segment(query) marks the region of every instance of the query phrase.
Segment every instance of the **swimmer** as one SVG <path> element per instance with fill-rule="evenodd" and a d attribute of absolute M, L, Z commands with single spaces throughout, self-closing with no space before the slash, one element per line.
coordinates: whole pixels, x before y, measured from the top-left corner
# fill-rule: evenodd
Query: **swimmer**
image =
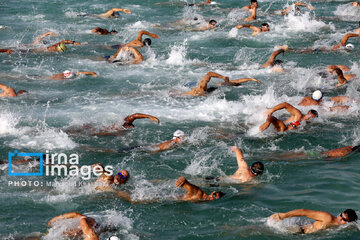
<path fill-rule="evenodd" d="M 265 130 L 272 124 L 274 125 L 276 131 L 281 132 L 283 132 L 289 130 L 294 130 L 299 126 L 302 121 L 307 121 L 316 117 L 318 117 L 318 115 L 317 111 L 313 110 L 308 111 L 307 115 L 302 114 L 301 111 L 286 102 L 283 102 L 270 109 L 267 110 L 266 113 L 268 116 L 265 122 L 258 128 L 261 132 Z M 282 121 L 271 115 L 275 112 L 282 109 L 284 109 L 288 111 L 291 115 L 291 117 L 290 117 L 284 121 Z M 288 126 L 285 125 L 289 122 Z"/>
<path fill-rule="evenodd" d="M 80 220 L 80 228 L 72 229 L 71 229 L 63 233 L 69 237 L 78 237 L 85 236 L 84 240 L 99 240 L 99 238 L 96 232 L 95 232 L 99 226 L 93 218 L 89 217 L 88 217 L 77 212 L 69 212 L 71 213 L 66 213 L 53 218 L 48 222 L 48 226 L 50 227 L 54 225 L 54 223 L 60 220 L 68 219 L 72 219 L 79 218 Z"/>
<path fill-rule="evenodd" d="M 159 124 L 160 122 L 158 118 L 151 115 L 139 113 L 135 113 L 124 118 L 123 123 L 120 127 L 118 123 L 115 123 L 112 125 L 102 130 L 93 132 L 93 135 L 117 135 L 121 134 L 126 130 L 132 128 L 134 128 L 133 122 L 138 119 L 142 119 L 147 118 L 151 120 L 153 122 Z M 90 126 L 86 125 L 85 124 L 85 128 L 89 128 L 93 130 L 96 130 Z"/>
<path fill-rule="evenodd" d="M 190 3 L 186 3 L 172 2 L 174 1 L 170 2 L 158 2 L 154 4 L 158 4 L 156 5 L 164 4 L 174 5 L 181 6 L 190 6 L 188 7 L 197 6 L 201 6 L 205 5 L 212 4 L 211 0 L 204 0 L 206 1 L 198 4 Z"/>
<path fill-rule="evenodd" d="M 352 37 L 360 37 L 360 34 L 351 33 L 347 33 L 341 40 L 340 43 L 332 47 L 331 50 L 337 50 L 341 48 L 342 47 L 346 47 L 348 39 Z"/>
<path fill-rule="evenodd" d="M 0 89 L 4 91 L 0 93 L 0 98 L 3 97 L 16 97 L 21 95 L 22 94 L 27 93 L 28 92 L 24 90 L 20 90 L 17 92 L 12 88 L 0 83 Z"/>
<path fill-rule="evenodd" d="M 252 35 L 256 35 L 262 32 L 265 32 L 270 31 L 270 27 L 269 24 L 265 23 L 262 23 L 261 26 L 261 28 L 251 25 L 247 24 L 239 25 L 236 26 L 237 29 L 245 28 L 243 27 L 249 28 L 254 31 L 253 32 Z"/>
<path fill-rule="evenodd" d="M 50 77 L 52 79 L 60 80 L 63 79 L 70 79 L 76 76 L 83 75 L 91 75 L 95 77 L 99 76 L 94 72 L 72 72 L 68 70 L 66 70 L 62 73 L 60 73 Z"/>
<path fill-rule="evenodd" d="M 304 3 L 299 2 L 295 2 L 295 4 L 291 7 L 289 7 L 281 11 L 281 14 L 284 15 L 288 15 L 289 12 L 295 10 L 295 12 L 300 12 L 300 9 L 297 7 L 300 6 L 306 7 L 310 10 L 315 10 L 315 7 L 312 6 Z"/>
<path fill-rule="evenodd" d="M 328 68 L 327 66 L 326 70 L 333 74 L 337 74 L 336 73 L 335 69 L 338 68 L 343 72 L 348 71 L 350 71 L 350 68 L 348 66 L 344 65 L 328 65 Z M 355 77 L 356 77 L 356 74 L 343 74 L 344 78 L 349 81 Z"/>
<path fill-rule="evenodd" d="M 117 30 L 113 30 L 109 31 L 106 29 L 98 27 L 97 27 L 93 29 L 92 28 L 91 33 L 95 33 L 99 35 L 113 35 L 119 32 L 115 31 Z"/>
<path fill-rule="evenodd" d="M 213 29 L 217 27 L 217 21 L 212 19 L 213 20 L 210 20 L 208 24 L 202 26 L 196 27 L 198 28 L 193 29 L 193 31 L 202 31 L 209 30 Z"/>
<path fill-rule="evenodd" d="M 279 221 L 287 218 L 303 216 L 315 220 L 315 222 L 304 226 L 300 226 L 296 232 L 306 234 L 330 228 L 334 226 L 346 224 L 350 222 L 357 221 L 358 218 L 354 210 L 350 209 L 347 209 L 343 212 L 337 217 L 332 216 L 331 214 L 323 211 L 317 211 L 305 209 L 297 209 L 284 213 L 276 213 L 270 216 L 269 218 L 275 221 Z"/>
<path fill-rule="evenodd" d="M 119 14 L 119 12 L 123 12 L 127 14 L 130 14 L 131 12 L 132 11 L 128 9 L 116 8 L 112 8 L 112 9 L 106 12 L 106 13 L 95 15 L 96 17 L 109 18 L 117 18 Z"/>
<path fill-rule="evenodd" d="M 95 189 L 101 191 L 105 191 L 116 192 L 116 191 L 111 185 L 113 184 L 118 185 L 125 184 L 129 178 L 130 176 L 128 171 L 126 170 L 122 170 L 120 171 L 114 176 L 111 175 L 110 172 L 106 171 L 104 167 L 99 163 L 95 164 L 93 164 L 92 167 L 96 172 L 100 172 L 103 174 L 96 180 L 95 184 L 97 185 Z"/>
<path fill-rule="evenodd" d="M 185 95 L 198 96 L 202 96 L 213 90 L 214 89 L 207 89 L 207 85 L 210 81 L 212 77 L 223 79 L 224 81 L 223 83 L 219 83 L 216 85 L 224 85 L 237 86 L 243 83 L 250 81 L 254 81 L 260 83 L 262 83 L 258 80 L 253 78 L 242 78 L 234 80 L 229 80 L 229 78 L 227 77 L 214 72 L 208 72 L 200 81 L 198 85 L 193 89 L 187 92 L 180 94 Z"/>
<path fill-rule="evenodd" d="M 285 71 L 282 66 L 282 63 L 284 63 L 280 60 L 276 60 L 276 57 L 281 53 L 283 53 L 288 50 L 288 47 L 286 46 L 277 46 L 282 49 L 275 50 L 265 64 L 261 65 L 262 68 L 266 68 L 270 66 L 272 71 L 275 72 L 285 72 Z"/>
<path fill-rule="evenodd" d="M 250 5 L 248 5 L 241 8 L 244 10 L 249 10 L 253 8 L 258 8 L 258 4 L 257 0 L 250 0 Z"/>
<path fill-rule="evenodd" d="M 225 195 L 223 192 L 218 192 L 214 191 L 209 194 L 208 194 L 203 191 L 197 186 L 194 185 L 187 181 L 186 177 L 180 176 L 176 182 L 176 187 L 181 188 L 181 187 L 185 189 L 188 193 L 184 195 L 178 197 L 179 200 L 190 201 L 210 201 L 214 200 L 219 199 Z"/>
<path fill-rule="evenodd" d="M 358 146 L 349 146 L 338 148 L 323 152 L 314 151 L 300 152 L 288 152 L 277 154 L 275 154 L 275 158 L 283 160 L 293 160 L 304 159 L 325 158 L 325 160 L 332 160 L 336 158 L 342 158 L 347 156 L 355 152 L 359 152 L 360 150 L 360 145 L 356 145 Z"/>
<path fill-rule="evenodd" d="M 109 57 L 106 57 L 108 61 L 113 63 L 121 61 L 117 59 L 119 54 L 126 53 L 130 53 L 130 54 L 133 59 L 132 61 L 128 62 L 128 61 L 124 63 L 133 64 L 138 64 L 144 60 L 143 56 L 142 55 L 136 48 L 132 47 L 120 47 L 116 52 L 115 54 Z"/>
<path fill-rule="evenodd" d="M 74 41 L 68 40 L 64 40 L 48 47 L 42 48 L 31 49 L 23 50 L 14 50 L 4 49 L 0 49 L 0 52 L 5 52 L 9 53 L 9 54 L 17 51 L 21 53 L 25 53 L 34 52 L 38 53 L 45 52 L 65 52 L 67 49 L 66 44 L 72 44 L 77 46 L 78 45 L 88 44 L 87 42 L 81 43 Z"/>
<path fill-rule="evenodd" d="M 222 75 L 218 74 L 214 72 L 208 72 L 200 81 L 198 85 L 193 89 L 188 92 L 182 93 L 182 95 L 201 96 L 205 95 L 207 92 L 207 85 L 211 79 L 211 78 L 215 77 L 218 78 L 223 79 L 225 83 L 227 83 L 229 82 L 229 78 Z"/>
<path fill-rule="evenodd" d="M 35 45 L 41 43 L 42 39 L 46 37 L 47 36 L 57 36 L 57 34 L 53 32 L 50 31 L 50 32 L 45 33 L 41 35 L 33 41 L 32 45 Z"/>
<path fill-rule="evenodd" d="M 157 145 L 155 147 L 156 150 L 152 151 L 152 153 L 154 153 L 170 149 L 171 148 L 175 145 L 181 143 L 185 138 L 185 134 L 182 130 L 178 130 L 174 132 L 173 137 L 172 139 Z"/>
<path fill-rule="evenodd" d="M 238 165 L 238 169 L 234 174 L 230 176 L 233 179 L 238 181 L 242 183 L 247 182 L 251 180 L 257 176 L 262 175 L 264 170 L 264 165 L 260 162 L 256 162 L 251 165 L 251 167 L 249 167 L 245 160 L 241 149 L 240 149 L 236 146 L 232 146 L 234 147 L 231 147 L 232 152 L 235 152 L 237 160 Z"/>
<path fill-rule="evenodd" d="M 188 193 L 184 195 L 177 197 L 177 200 L 188 201 L 198 202 L 201 201 L 210 201 L 218 199 L 226 195 L 222 192 L 220 192 L 214 191 L 209 194 L 208 194 L 200 189 L 199 187 L 194 185 L 187 181 L 186 177 L 180 176 L 176 182 L 176 187 L 181 188 L 181 187 L 185 189 Z M 122 191 L 117 191 L 117 197 L 132 203 L 152 203 L 158 201 L 158 199 L 135 201 L 131 199 L 131 195 L 129 193 Z"/>
<path fill-rule="evenodd" d="M 147 35 L 151 37 L 156 39 L 160 37 L 156 34 L 154 34 L 143 30 L 139 32 L 136 39 L 132 41 L 121 46 L 133 47 L 137 47 L 141 48 L 145 46 L 150 46 L 151 44 L 151 39 L 147 38 L 143 40 L 142 39 L 143 35 Z"/>

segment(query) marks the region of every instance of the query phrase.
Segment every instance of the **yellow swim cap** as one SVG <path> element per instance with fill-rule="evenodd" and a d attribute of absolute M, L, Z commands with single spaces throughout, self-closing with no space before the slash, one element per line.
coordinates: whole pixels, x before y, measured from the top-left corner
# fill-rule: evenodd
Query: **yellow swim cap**
<path fill-rule="evenodd" d="M 63 52 L 67 50 L 67 48 L 65 44 L 61 43 L 57 45 L 57 49 L 59 52 Z"/>

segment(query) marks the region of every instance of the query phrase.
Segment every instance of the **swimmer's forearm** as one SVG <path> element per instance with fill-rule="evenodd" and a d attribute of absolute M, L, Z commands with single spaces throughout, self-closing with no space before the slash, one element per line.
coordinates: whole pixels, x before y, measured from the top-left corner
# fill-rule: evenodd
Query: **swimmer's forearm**
<path fill-rule="evenodd" d="M 77 212 L 69 212 L 71 213 L 66 213 L 55 217 L 51 219 L 48 223 L 48 226 L 50 226 L 55 222 L 59 220 L 63 219 L 78 218 L 83 216 L 83 215 Z"/>

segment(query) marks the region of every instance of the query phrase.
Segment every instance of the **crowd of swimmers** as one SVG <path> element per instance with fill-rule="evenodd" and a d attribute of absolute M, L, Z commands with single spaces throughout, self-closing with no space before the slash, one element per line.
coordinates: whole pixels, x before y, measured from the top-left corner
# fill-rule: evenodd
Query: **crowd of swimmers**
<path fill-rule="evenodd" d="M 277 132 L 293 131 L 300 127 L 302 122 L 310 121 L 318 116 L 318 111 L 311 109 L 304 113 L 288 102 L 283 102 L 265 111 L 266 121 L 258 127 L 260 131 L 264 131 L 272 125 Z M 304 233 L 310 233 L 358 220 L 354 210 L 348 208 L 336 217 L 327 212 L 304 209 L 296 209 L 285 213 L 276 213 L 270 216 L 272 220 L 277 221 L 296 216 L 304 216 L 315 220 L 313 223 L 299 227 L 295 232 Z M 354 49 L 354 45 L 346 42 L 351 38 L 360 36 L 360 22 L 359 27 L 351 33 L 347 33 L 339 43 L 330 48 L 323 47 L 314 49 L 293 49 L 286 45 L 278 47 L 261 67 L 271 69 L 275 72 L 286 72 L 282 65 L 282 61 L 276 59 L 279 54 L 284 52 L 307 53 L 325 51 L 350 50 Z M 140 64 L 144 59 L 138 48 L 151 45 L 151 38 L 143 39 L 144 34 L 154 39 L 160 38 L 157 34 L 142 30 L 132 42 L 111 46 L 117 51 L 112 55 L 103 59 L 112 63 L 125 61 L 120 58 L 125 54 L 130 55 L 131 60 L 127 64 Z M 102 168 L 102 174 L 95 183 L 97 191 L 113 192 L 116 196 L 132 203 L 143 202 L 134 200 L 128 192 L 117 190 L 116 186 L 126 184 L 131 174 L 125 169 L 121 170 L 114 176 L 108 174 L 102 164 L 98 163 L 92 166 Z M 100 130 L 89 125 L 85 125 L 79 129 L 70 129 L 68 133 L 76 133 L 84 131 L 92 135 L 113 135 L 124 134 L 128 130 L 135 127 L 133 122 L 138 119 L 149 119 L 153 122 L 159 124 L 160 120 L 156 116 L 140 113 L 135 113 L 128 116 L 120 123 L 116 123 Z M 69 236 L 83 236 L 87 240 L 99 239 L 96 221 L 92 218 L 76 212 L 71 212 L 52 218 L 47 225 L 51 226 L 60 220 L 77 218 L 80 222 L 80 227 L 63 233 Z M 235 153 L 238 168 L 234 174 L 227 177 L 238 183 L 248 182 L 263 174 L 265 165 L 261 162 L 255 162 L 250 165 L 245 159 L 242 150 L 234 145 L 230 150 Z M 87 45 L 87 42 L 81 43 L 69 40 L 60 41 L 47 47 L 39 46 L 45 37 L 57 35 L 53 32 L 47 32 L 38 37 L 27 49 L 12 49 L 4 48 L 0 51 L 8 54 L 21 53 L 63 52 L 67 50 L 67 45 Z M 189 182 L 184 176 L 180 176 L 174 185 L 185 190 L 186 194 L 177 197 L 176 200 L 189 201 L 212 201 L 221 198 L 226 194 L 220 191 L 214 191 L 207 193 L 197 186 Z M 261 84 L 261 81 L 254 78 L 242 78 L 230 80 L 228 76 L 224 76 L 215 72 L 208 72 L 199 82 L 197 86 L 189 91 L 179 94 L 194 96 L 202 96 L 212 91 L 207 86 L 212 78 L 218 78 L 224 80 L 217 85 L 237 86 L 246 82 L 253 81 Z M 345 111 L 350 107 L 343 104 L 358 100 L 343 96 L 336 96 L 324 100 L 321 90 L 315 90 L 311 96 L 306 96 L 297 104 L 301 106 L 319 106 L 325 101 L 330 101 L 341 105 L 329 108 L 329 111 Z M 343 74 L 351 69 L 344 65 L 329 65 L 327 69 L 319 75 L 326 76 L 336 75 L 338 80 L 337 88 L 353 80 L 356 74 Z M 187 135 L 181 130 L 176 130 L 171 139 L 151 147 L 153 153 L 169 149 L 183 142 Z M 348 146 L 317 153 L 322 156 L 329 158 L 337 158 L 346 156 L 355 151 L 359 151 L 360 146 Z M 45 78 L 58 80 L 72 78 L 79 75 L 89 75 L 97 78 L 98 73 L 86 71 L 75 72 L 67 71 Z M 253 31 L 251 35 L 263 34 L 270 31 L 270 24 L 263 23 L 259 26 L 244 24 L 234 26 L 238 29 L 247 28 Z M 131 9 L 114 8 L 104 13 L 91 15 L 87 14 L 80 14 L 79 16 L 91 16 L 105 18 L 118 17 L 120 12 L 130 15 Z M 259 6 L 257 0 L 251 0 L 249 5 L 242 7 L 243 10 L 251 12 L 249 16 L 242 21 L 249 22 L 257 19 L 257 10 Z M 17 90 L 0 83 L 1 92 L 0 97 L 16 97 L 26 93 L 26 90 Z M 297 1 L 293 6 L 281 10 L 279 14 L 286 15 L 291 12 L 300 13 L 299 7 L 306 7 L 310 10 L 316 10 L 313 6 Z M 217 21 L 212 19 L 207 24 L 194 27 L 193 31 L 203 31 L 217 28 Z M 90 32 L 101 35 L 118 34 L 116 30 L 109 30 L 97 27 Z M 280 120 L 273 114 L 284 109 L 291 115 L 285 120 Z M 188 6 L 203 6 L 212 4 L 211 0 L 207 0 L 199 4 L 184 4 Z M 360 8 L 359 2 L 351 2 L 352 6 Z M 12 164 L 21 164 L 29 160 L 20 160 Z M 174 24 L 187 24 L 183 19 Z M 288 156 L 303 156 L 300 152 Z M 119 239 L 114 235 L 110 240 Z M 199 21 L 196 17 L 191 21 Z M 161 4 L 175 4 L 170 2 Z M 92 150 L 97 150 L 93 148 L 86 148 Z"/>

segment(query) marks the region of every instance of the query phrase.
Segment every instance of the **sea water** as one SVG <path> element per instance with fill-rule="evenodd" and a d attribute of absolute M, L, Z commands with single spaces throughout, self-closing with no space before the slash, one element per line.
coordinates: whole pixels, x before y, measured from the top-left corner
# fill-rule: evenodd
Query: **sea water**
<path fill-rule="evenodd" d="M 168 4 L 156 4 L 156 0 L 138 1 L 43 1 L 19 1 L 0 2 L 0 48 L 29 49 L 36 37 L 52 30 L 57 36 L 46 37 L 37 47 L 47 46 L 65 39 L 89 44 L 78 46 L 69 45 L 65 53 L 0 54 L 0 82 L 17 90 L 26 89 L 29 93 L 18 98 L 1 98 L 0 121 L 0 160 L 7 161 L 9 151 L 30 152 L 75 153 L 80 156 L 80 165 L 100 164 L 113 166 L 115 171 L 126 168 L 130 173 L 130 181 L 117 189 L 131 193 L 133 200 L 147 203 L 132 204 L 107 193 L 96 192 L 91 184 L 97 177 L 84 181 L 80 177 L 8 176 L 8 164 L 1 164 L 0 202 L 1 206 L 0 239 L 21 239 L 47 232 L 43 239 L 66 239 L 62 232 L 79 224 L 75 221 L 66 221 L 48 230 L 47 223 L 54 216 L 75 211 L 94 218 L 99 223 L 111 229 L 99 236 L 102 240 L 114 235 L 127 239 L 304 239 L 302 235 L 295 235 L 287 229 L 310 221 L 297 217 L 277 223 L 267 220 L 271 214 L 301 208 L 326 211 L 336 216 L 347 208 L 355 209 L 359 215 L 360 180 L 359 167 L 359 153 L 330 161 L 321 157 L 280 159 L 279 153 L 318 152 L 360 144 L 359 113 L 359 102 L 351 102 L 349 110 L 343 113 L 328 112 L 329 105 L 312 107 L 319 112 L 319 118 L 300 126 L 296 131 L 278 133 L 272 128 L 260 133 L 258 128 L 265 120 L 264 110 L 285 101 L 305 112 L 311 108 L 298 106 L 299 100 L 320 88 L 326 97 L 345 95 L 359 100 L 360 52 L 360 41 L 357 37 L 348 40 L 356 46 L 353 51 L 316 52 L 308 54 L 285 53 L 278 56 L 284 63 L 285 73 L 274 73 L 260 67 L 269 57 L 277 45 L 288 45 L 292 48 L 330 47 L 338 43 L 345 34 L 357 28 L 360 17 L 360 10 L 352 7 L 347 1 L 314 1 L 315 12 L 302 7 L 300 14 L 284 16 L 276 15 L 277 10 L 285 8 L 294 2 L 259 0 L 258 19 L 250 24 L 258 26 L 264 22 L 269 23 L 271 31 L 253 37 L 250 30 L 233 28 L 250 14 L 238 8 L 250 4 L 246 1 L 225 0 L 201 7 L 188 7 L 173 1 Z M 129 42 L 134 39 L 141 29 L 158 34 L 160 38 L 152 40 L 152 46 L 139 49 L 146 61 L 137 65 L 111 64 L 100 59 L 116 52 L 108 46 Z M 236 158 L 229 148 L 235 145 L 242 149 L 248 164 L 261 160 L 265 166 L 265 173 L 254 182 L 246 184 L 227 182 L 212 186 L 201 180 L 208 176 L 224 176 L 233 174 L 237 168 Z M 210 70 L 234 79 L 252 77 L 264 83 L 247 82 L 238 87 L 220 87 L 209 95 L 197 97 L 179 96 L 175 93 L 189 91 Z M 70 134 L 67 130 L 89 124 L 98 129 L 117 123 L 121 125 L 125 117 L 136 112 L 154 115 L 161 120 L 158 126 L 147 119 L 134 121 L 135 128 L 117 136 L 95 136 L 87 134 Z M 175 188 L 175 180 L 182 175 L 209 193 L 214 190 L 225 192 L 224 198 L 210 202 L 196 203 L 175 201 L 177 195 L 185 194 L 185 190 Z M 359 239 L 359 224 L 350 224 L 309 235 L 305 239 Z M 330 64 L 346 64 L 357 77 L 345 86 L 336 89 L 336 77 L 321 78 L 319 74 Z M 186 141 L 167 151 L 154 153 L 146 152 L 147 147 L 169 140 L 178 128 L 186 133 Z M 192 31 L 190 26 L 175 26 L 170 23 L 183 19 L 192 24 L 195 16 L 203 24 L 212 19 L 218 20 L 218 28 L 210 31 Z M 50 80 L 45 77 L 65 71 L 95 71 L 99 77 L 81 76 L 67 80 Z M 102 19 L 90 15 L 105 12 L 113 7 L 128 8 L 133 14 L 120 13 L 120 18 Z M 17 172 L 37 172 L 40 167 L 37 162 L 12 167 Z M 99 36 L 90 32 L 95 26 L 118 31 L 116 35 Z M 42 182 L 44 186 L 24 185 L 10 185 L 11 181 Z M 92 151 L 87 148 L 111 149 L 115 152 Z M 208 86 L 214 86 L 222 79 L 213 79 Z M 287 117 L 284 110 L 275 116 Z"/>

